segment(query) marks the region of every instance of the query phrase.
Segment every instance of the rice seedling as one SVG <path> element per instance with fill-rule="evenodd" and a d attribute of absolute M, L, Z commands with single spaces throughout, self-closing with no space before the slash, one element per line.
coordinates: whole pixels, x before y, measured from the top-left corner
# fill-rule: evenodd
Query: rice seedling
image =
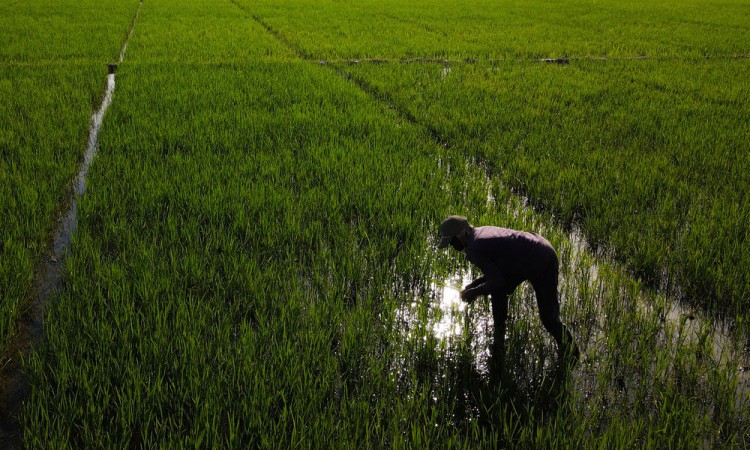
<path fill-rule="evenodd" d="M 24 362 L 33 390 L 22 411 L 23 445 L 30 448 L 214 447 L 451 447 L 617 447 L 741 447 L 749 445 L 747 354 L 740 339 L 655 293 L 612 260 L 587 250 L 601 243 L 592 227 L 572 235 L 557 225 L 568 191 L 537 212 L 508 189 L 516 186 L 504 167 L 512 167 L 532 201 L 555 190 L 537 176 L 528 160 L 512 160 L 499 150 L 506 128 L 491 126 L 476 110 L 497 115 L 501 89 L 519 111 L 501 119 L 529 131 L 536 151 L 550 137 L 531 118 L 553 126 L 564 122 L 543 96 L 562 85 L 567 96 L 588 83 L 605 92 L 618 70 L 572 63 L 564 67 L 513 62 L 509 74 L 495 74 L 493 65 L 412 65 L 322 65 L 305 60 L 327 55 L 326 45 L 354 52 L 366 38 L 315 39 L 307 30 L 327 27 L 291 28 L 334 11 L 328 2 L 281 5 L 172 0 L 144 3 L 125 61 L 118 70 L 117 90 L 100 135 L 100 152 L 91 167 L 61 291 L 47 304 L 46 339 Z M 584 352 L 579 365 L 569 372 L 558 368 L 554 345 L 538 321 L 532 289 L 523 284 L 512 297 L 504 374 L 500 383 L 491 383 L 486 372 L 492 324 L 486 300 L 465 308 L 445 300 L 472 274 L 465 260 L 434 248 L 438 222 L 448 213 L 464 213 L 476 224 L 494 224 L 540 232 L 553 242 L 560 256 L 562 313 Z M 669 92 L 632 100 L 613 89 L 600 108 L 617 117 L 633 102 L 658 108 L 670 102 Z M 720 104 L 745 91 L 725 85 L 708 95 Z M 344 3 L 337 22 L 358 16 L 368 4 Z M 427 18 L 394 22 L 408 45 L 415 24 Z M 600 154 L 603 166 L 616 175 L 621 154 Z M 661 80 L 659 72 L 644 70 L 637 79 L 641 86 Z M 585 131 L 559 126 L 561 137 L 577 140 Z M 540 88 L 538 97 L 524 103 L 520 90 Z M 732 123 L 735 117 L 719 108 L 718 123 Z M 557 159 L 551 158 L 536 170 L 554 171 Z M 467 8 L 465 27 L 479 23 Z M 453 83 L 456 92 L 438 89 L 438 83 Z M 632 152 L 640 136 L 621 148 Z M 689 88 L 701 99 L 700 82 Z M 459 7 L 445 1 L 446 12 Z M 629 136 L 622 128 L 610 135 Z M 393 13 L 408 16 L 401 5 Z"/>
<path fill-rule="evenodd" d="M 748 289 L 748 259 L 742 247 L 750 213 L 744 187 L 749 185 L 745 137 L 750 131 L 744 117 L 748 109 L 747 86 L 738 80 L 749 64 L 745 59 L 696 63 L 622 62 L 579 62 L 562 67 L 512 63 L 496 65 L 472 64 L 455 66 L 447 77 L 442 74 L 440 65 L 347 65 L 341 67 L 382 98 L 393 102 L 457 150 L 481 158 L 511 187 L 528 195 L 536 206 L 552 211 L 562 224 L 579 223 L 594 248 L 607 248 L 650 286 L 660 286 L 690 302 L 744 324 Z"/>
<path fill-rule="evenodd" d="M 465 60 L 508 60 L 570 57 L 619 58 L 641 57 L 676 58 L 698 58 L 718 56 L 747 55 L 750 36 L 746 24 L 750 18 L 744 1 L 703 0 L 696 2 L 593 1 L 581 0 L 563 3 L 541 0 L 520 3 L 500 0 L 454 1 L 352 1 L 348 2 L 299 0 L 285 2 L 237 0 L 308 58 L 329 60 L 374 58 L 380 60 L 434 58 Z"/>

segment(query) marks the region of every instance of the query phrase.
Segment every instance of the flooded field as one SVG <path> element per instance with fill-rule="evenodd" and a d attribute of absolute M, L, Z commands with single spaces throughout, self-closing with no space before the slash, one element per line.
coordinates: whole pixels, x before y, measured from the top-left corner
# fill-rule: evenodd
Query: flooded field
<path fill-rule="evenodd" d="M 749 94 L 743 76 L 749 65 L 748 6 L 740 2 L 652 5 L 609 2 L 496 4 L 491 2 L 297 2 L 185 0 L 63 3 L 33 2 L 0 6 L 13 32 L 0 37 L 0 106 L 11 125 L 0 133 L 0 206 L 11 219 L 0 235 L 1 447 L 20 448 L 643 448 L 744 448 L 750 445 L 750 350 L 747 345 L 747 256 L 742 250 L 748 221 L 746 141 Z M 463 303 L 459 292 L 481 274 L 453 249 L 437 250 L 438 226 L 449 213 L 467 216 L 473 225 L 493 225 L 539 233 L 550 241 L 558 253 L 560 314 L 582 352 L 576 365 L 563 364 L 539 317 L 534 289 L 525 281 L 511 294 L 502 361 L 491 353 L 495 331 L 489 298 Z"/>
<path fill-rule="evenodd" d="M 453 390 L 446 394 L 453 407 L 451 418 L 485 423 L 493 421 L 487 410 L 499 404 L 510 404 L 527 411 L 519 413 L 518 420 L 533 422 L 549 414 L 556 414 L 560 406 L 575 404 L 588 420 L 610 408 L 641 409 L 647 414 L 662 414 L 661 406 L 652 401 L 660 383 L 672 384 L 688 399 L 694 398 L 702 414 L 723 421 L 721 410 L 728 406 L 736 412 L 732 423 L 747 423 L 750 404 L 750 354 L 741 339 L 732 338 L 732 330 L 726 325 L 701 318 L 699 313 L 686 310 L 673 300 L 643 288 L 605 257 L 592 255 L 579 231 L 568 235 L 559 230 L 545 226 L 540 231 L 558 238 L 561 261 L 561 298 L 564 314 L 582 350 L 581 361 L 569 372 L 562 370 L 554 342 L 544 331 L 539 319 L 533 290 L 528 283 L 523 283 L 511 298 L 508 330 L 505 335 L 509 354 L 502 380 L 494 386 L 488 374 L 493 325 L 491 307 L 487 298 L 468 305 L 460 299 L 460 290 L 473 280 L 471 272 L 463 269 L 443 279 L 432 279 L 423 292 L 396 310 L 396 326 L 400 331 L 406 363 L 398 364 L 398 368 L 421 367 L 424 348 L 439 348 L 431 369 L 436 402 L 447 401 L 438 397 L 441 383 L 453 383 Z M 515 210 L 514 219 L 534 228 L 534 213 L 524 207 L 524 199 L 513 199 L 507 207 Z"/>

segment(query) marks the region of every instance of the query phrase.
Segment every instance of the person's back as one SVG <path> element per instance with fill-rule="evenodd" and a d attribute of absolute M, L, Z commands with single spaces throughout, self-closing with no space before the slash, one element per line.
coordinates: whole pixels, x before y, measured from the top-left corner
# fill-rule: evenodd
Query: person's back
<path fill-rule="evenodd" d="M 507 275 L 516 278 L 520 277 L 527 279 L 541 272 L 546 266 L 554 255 L 554 249 L 548 241 L 538 234 L 492 226 L 473 227 L 473 235 L 467 244 L 465 253 L 468 260 L 487 273 L 486 267 L 491 264 Z"/>

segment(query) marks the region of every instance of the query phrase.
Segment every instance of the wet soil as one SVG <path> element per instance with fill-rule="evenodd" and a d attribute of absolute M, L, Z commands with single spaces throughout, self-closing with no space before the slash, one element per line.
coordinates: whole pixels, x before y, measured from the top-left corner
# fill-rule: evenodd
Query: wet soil
<path fill-rule="evenodd" d="M 59 224 L 52 244 L 36 272 L 32 286 L 32 297 L 23 308 L 15 326 L 15 332 L 3 356 L 3 365 L 0 371 L 0 443 L 5 447 L 16 447 L 19 443 L 20 424 L 18 414 L 23 402 L 28 396 L 29 387 L 21 366 L 21 358 L 29 353 L 34 346 L 44 335 L 44 308 L 46 301 L 61 287 L 64 259 L 69 250 L 78 223 L 77 208 L 78 199 L 85 194 L 86 187 L 85 183 L 89 168 L 97 152 L 99 131 L 101 127 L 104 115 L 111 102 L 115 86 L 115 65 L 110 64 L 105 95 L 99 109 L 91 116 L 88 144 L 68 202 L 68 208 Z"/>
<path fill-rule="evenodd" d="M 14 327 L 14 332 L 7 345 L 0 361 L 0 448 L 22 448 L 21 424 L 19 420 L 19 413 L 24 401 L 29 397 L 30 386 L 23 369 L 21 361 L 44 336 L 44 317 L 45 303 L 61 287 L 64 262 L 65 257 L 69 251 L 78 222 L 77 209 L 78 200 L 85 194 L 88 171 L 98 149 L 98 137 L 105 113 L 111 103 L 115 85 L 115 74 L 119 65 L 115 63 L 109 63 L 104 97 L 97 111 L 92 114 L 90 122 L 88 143 L 70 193 L 70 197 L 62 207 L 61 219 L 54 233 L 54 237 L 35 273 L 32 284 L 30 298 L 22 307 Z M 142 3 L 140 2 L 119 54 L 119 62 L 123 62 L 128 40 L 132 34 Z"/>

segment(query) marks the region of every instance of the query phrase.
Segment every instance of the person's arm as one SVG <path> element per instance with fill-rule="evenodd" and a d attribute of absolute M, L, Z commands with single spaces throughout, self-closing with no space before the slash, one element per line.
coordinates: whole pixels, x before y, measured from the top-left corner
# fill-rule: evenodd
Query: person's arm
<path fill-rule="evenodd" d="M 500 292 L 506 284 L 505 278 L 496 266 L 493 263 L 485 264 L 476 264 L 483 269 L 484 274 L 465 288 L 461 293 L 462 300 L 471 303 L 479 296 L 484 295 L 490 295 L 496 292 Z"/>
<path fill-rule="evenodd" d="M 461 299 L 469 303 L 473 302 L 479 294 L 476 289 L 482 285 L 486 282 L 486 276 L 482 275 L 463 288 L 460 294 Z"/>
<path fill-rule="evenodd" d="M 482 284 L 486 281 L 486 277 L 487 276 L 483 275 L 481 276 L 464 287 L 464 291 L 469 289 L 474 288 Z"/>

